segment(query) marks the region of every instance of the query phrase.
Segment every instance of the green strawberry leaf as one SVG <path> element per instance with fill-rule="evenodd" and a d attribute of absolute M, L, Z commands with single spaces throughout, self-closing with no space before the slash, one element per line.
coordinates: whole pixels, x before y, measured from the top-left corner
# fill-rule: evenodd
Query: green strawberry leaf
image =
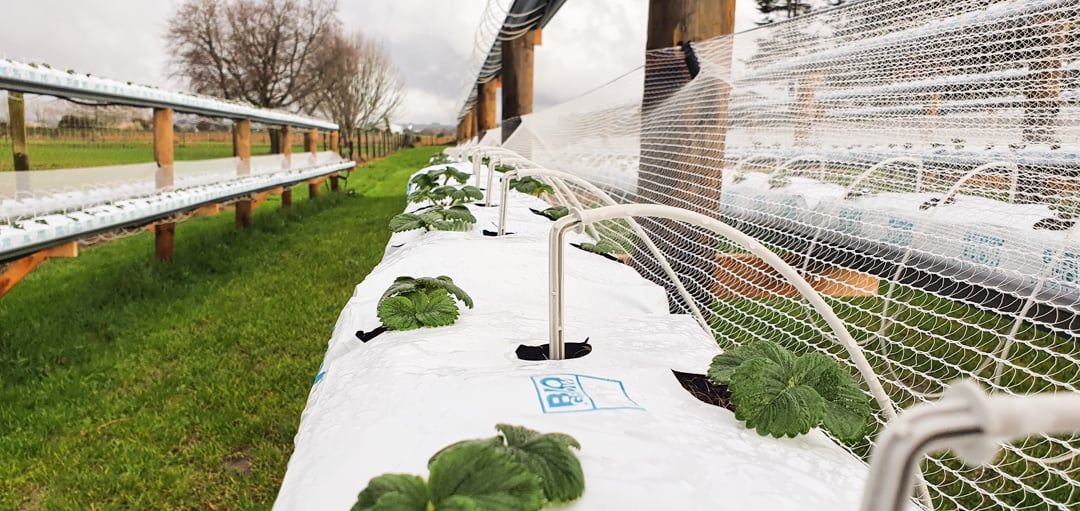
<path fill-rule="evenodd" d="M 496 427 L 506 441 L 506 447 L 514 459 L 540 478 L 541 487 L 547 500 L 554 502 L 567 502 L 579 498 L 584 492 L 584 474 L 579 460 L 570 448 L 580 449 L 580 445 L 574 438 L 564 434 L 554 433 L 543 434 L 527 428 L 499 423 Z"/>
<path fill-rule="evenodd" d="M 357 503 L 352 507 L 352 511 L 426 511 L 430 501 L 427 491 L 427 486 L 422 478 L 414 475 L 398 474 L 384 474 L 370 480 L 367 487 L 360 492 Z"/>
<path fill-rule="evenodd" d="M 539 478 L 515 460 L 509 453 L 483 442 L 465 442 L 442 450 L 429 464 L 430 472 L 428 488 L 436 511 L 461 510 L 508 511 L 537 511 L 544 505 L 544 497 Z"/>
<path fill-rule="evenodd" d="M 822 422 L 825 411 L 825 401 L 814 388 L 798 380 L 799 375 L 814 368 L 802 366 L 816 361 L 801 363 L 801 358 L 787 367 L 767 358 L 755 358 L 744 362 L 732 374 L 729 385 L 732 394 L 731 401 L 736 407 L 736 418 L 746 423 L 747 427 L 755 429 L 759 434 L 778 437 L 803 435 Z"/>
<path fill-rule="evenodd" d="M 459 314 L 456 302 L 449 296 L 445 290 L 439 289 L 417 293 L 417 298 L 414 303 L 416 320 L 423 326 L 430 327 L 449 326 L 457 320 Z"/>
<path fill-rule="evenodd" d="M 483 192 L 478 188 L 470 185 L 467 185 L 455 190 L 450 196 L 454 204 L 458 204 L 472 201 L 482 199 L 484 196 Z"/>
<path fill-rule="evenodd" d="M 853 441 L 862 439 L 872 412 L 868 396 L 862 392 L 847 370 L 823 354 L 811 353 L 800 358 L 814 358 L 821 361 L 812 378 L 808 378 L 807 382 L 825 399 L 824 427 L 842 441 Z"/>
<path fill-rule="evenodd" d="M 424 288 L 437 289 L 443 289 L 459 300 L 465 303 L 467 307 L 472 308 L 473 304 L 471 297 L 465 291 L 455 284 L 450 277 L 443 275 L 435 278 L 425 277 L 417 279 L 418 284 Z"/>
<path fill-rule="evenodd" d="M 423 228 L 428 229 L 428 222 L 420 215 L 408 213 L 402 213 L 391 218 L 389 225 L 392 232 L 403 232 Z"/>
<path fill-rule="evenodd" d="M 472 224 L 478 221 L 465 205 L 456 205 L 442 210 L 440 211 L 443 220 L 447 220 L 464 222 Z"/>
<path fill-rule="evenodd" d="M 794 362 L 794 355 L 772 341 L 760 341 L 743 345 L 727 351 L 714 357 L 707 374 L 711 381 L 720 385 L 728 385 L 732 375 L 739 366 L 746 361 L 758 358 L 767 358 L 779 364 L 789 366 Z"/>
<path fill-rule="evenodd" d="M 401 296 L 394 296 L 380 300 L 377 307 L 377 316 L 385 327 L 391 330 L 410 330 L 418 328 L 422 325 L 417 318 L 417 311 L 412 296 L 424 295 L 421 291 Z"/>
<path fill-rule="evenodd" d="M 541 212 L 544 216 L 552 220 L 557 220 L 569 214 L 569 209 L 564 206 L 556 206 L 545 209 Z"/>

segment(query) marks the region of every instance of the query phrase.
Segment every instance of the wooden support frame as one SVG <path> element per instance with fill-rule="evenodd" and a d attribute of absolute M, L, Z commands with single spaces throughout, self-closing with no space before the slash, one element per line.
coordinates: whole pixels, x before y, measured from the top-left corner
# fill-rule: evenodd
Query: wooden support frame
<path fill-rule="evenodd" d="M 751 254 L 740 254 L 720 253 L 715 256 L 716 265 L 714 276 L 713 294 L 718 298 L 723 299 L 735 298 L 754 299 L 782 297 L 795 298 L 800 296 L 799 292 L 782 276 L 760 258 Z M 878 295 L 879 279 L 868 274 L 823 263 L 811 261 L 807 269 L 806 279 L 817 292 L 825 296 L 836 297 L 871 297 Z M 781 257 L 791 266 L 800 267 L 804 262 L 802 257 L 794 255 Z"/>
<path fill-rule="evenodd" d="M 313 161 L 315 159 L 317 151 L 316 141 L 318 137 L 318 130 L 313 128 L 304 133 L 304 146 L 305 152 L 308 152 Z M 311 185 L 309 181 L 309 200 L 314 200 L 318 194 L 318 185 Z"/>
<path fill-rule="evenodd" d="M 234 142 L 234 152 L 237 156 L 239 160 L 237 170 L 237 176 L 246 176 L 250 175 L 251 155 L 251 121 L 244 119 L 236 122 Z M 250 200 L 241 200 L 237 202 L 235 209 L 235 223 L 237 227 L 246 228 L 252 226 L 252 212 L 254 208 Z"/>
<path fill-rule="evenodd" d="M 283 170 L 287 170 L 291 169 L 292 157 L 292 140 L 291 127 L 286 125 L 280 127 L 280 140 L 279 144 L 283 158 L 282 166 Z"/>
<path fill-rule="evenodd" d="M 480 134 L 496 127 L 496 109 L 497 83 L 495 78 L 477 85 L 478 91 L 478 97 L 476 106 L 476 110 L 478 118 L 478 130 Z"/>
<path fill-rule="evenodd" d="M 157 165 L 157 170 L 155 174 L 156 187 L 159 192 L 172 190 L 174 182 L 174 174 L 173 170 L 174 156 L 173 110 L 164 108 L 154 109 L 154 154 Z M 161 262 L 172 262 L 175 258 L 175 222 L 162 222 L 155 229 L 155 258 Z"/>
<path fill-rule="evenodd" d="M 16 172 L 16 197 L 20 197 L 31 193 L 29 175 L 26 171 L 30 171 L 27 141 L 27 129 L 25 119 L 25 104 L 23 92 L 8 91 L 9 131 L 12 143 L 13 168 Z"/>
<path fill-rule="evenodd" d="M 504 142 L 509 139 L 520 123 L 520 117 L 532 113 L 533 109 L 534 87 L 534 47 L 535 37 L 531 32 L 515 39 L 502 41 L 502 64 L 500 75 L 502 82 L 502 138 Z"/>
<path fill-rule="evenodd" d="M 73 258 L 78 256 L 78 242 L 70 242 L 65 244 L 43 250 L 17 260 L 10 264 L 0 275 L 0 297 L 6 295 L 17 284 L 38 266 L 49 258 Z"/>

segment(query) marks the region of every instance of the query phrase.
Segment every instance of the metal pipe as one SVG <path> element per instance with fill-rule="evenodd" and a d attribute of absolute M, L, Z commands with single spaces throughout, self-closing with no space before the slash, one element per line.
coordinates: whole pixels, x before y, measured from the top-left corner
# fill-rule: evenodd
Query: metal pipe
<path fill-rule="evenodd" d="M 972 381 L 960 381 L 947 389 L 938 403 L 924 403 L 910 409 L 897 419 L 892 420 L 879 439 L 873 451 L 872 462 L 860 507 L 860 511 L 897 511 L 908 508 L 912 477 L 922 454 L 950 448 L 965 463 L 976 465 L 992 462 L 1001 442 L 1034 434 L 1062 434 L 1080 431 L 1080 395 L 1068 393 L 1047 393 L 1024 396 L 999 395 L 989 396 Z"/>
<path fill-rule="evenodd" d="M 549 360 L 563 360 L 565 356 L 564 321 L 564 253 L 563 249 L 566 231 L 582 222 L 573 215 L 569 215 L 556 221 L 549 234 Z"/>
<path fill-rule="evenodd" d="M 712 331 L 704 316 L 663 253 L 659 249 L 652 240 L 650 235 L 646 232 L 634 218 L 630 217 L 627 220 L 638 239 L 640 239 L 661 267 L 667 277 L 675 287 L 676 291 L 686 304 L 695 320 L 706 333 L 712 335 Z M 538 168 L 530 168 L 514 170 L 514 175 L 540 175 L 558 179 L 572 181 L 595 195 L 608 206 L 617 206 L 617 202 L 605 192 L 591 183 L 577 176 L 560 171 Z M 498 231 L 500 236 L 505 233 L 506 205 L 508 202 L 508 189 L 504 185 L 500 215 L 500 221 Z M 593 230 L 594 239 L 600 240 Z"/>

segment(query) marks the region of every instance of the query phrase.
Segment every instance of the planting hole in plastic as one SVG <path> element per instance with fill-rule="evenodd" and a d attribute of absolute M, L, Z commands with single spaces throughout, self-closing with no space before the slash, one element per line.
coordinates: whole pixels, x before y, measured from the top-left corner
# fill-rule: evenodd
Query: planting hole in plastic
<path fill-rule="evenodd" d="M 522 344 L 518 346 L 515 353 L 518 358 L 522 360 L 533 361 L 539 361 L 550 360 L 550 344 L 545 344 L 534 346 L 530 346 Z M 589 339 L 587 337 L 584 342 L 578 343 L 565 343 L 565 359 L 571 359 L 584 357 L 592 352 L 592 345 L 588 344 Z"/>

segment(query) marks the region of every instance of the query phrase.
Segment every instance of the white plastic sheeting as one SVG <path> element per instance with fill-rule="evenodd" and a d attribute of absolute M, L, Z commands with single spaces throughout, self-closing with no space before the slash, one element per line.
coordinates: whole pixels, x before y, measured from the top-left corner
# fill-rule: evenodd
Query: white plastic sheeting
<path fill-rule="evenodd" d="M 669 314 L 664 290 L 638 276 L 630 267 L 571 248 L 566 255 L 567 338 L 576 342 L 588 337 L 595 350 L 583 359 L 533 362 L 518 360 L 513 352 L 519 344 L 537 345 L 547 343 L 547 232 L 551 223 L 526 209 L 547 207 L 542 201 L 513 193 L 506 238 L 485 237 L 478 231 L 494 227 L 499 209 L 471 206 L 479 221 L 471 232 L 407 232 L 392 237 L 385 259 L 359 285 L 340 316 L 302 417 L 296 447 L 274 509 L 349 509 L 370 478 L 386 472 L 426 475 L 426 460 L 443 446 L 462 439 L 490 436 L 496 423 L 520 424 L 541 431 L 570 433 L 582 443 L 580 456 L 586 475 L 586 495 L 565 509 L 694 509 L 717 505 L 737 509 L 804 510 L 856 509 L 865 477 L 865 465 L 817 431 L 795 439 L 772 440 L 745 429 L 729 411 L 700 402 L 680 387 L 671 370 L 703 373 L 719 348 L 690 316 Z M 378 326 L 375 304 L 394 278 L 401 276 L 450 276 L 474 298 L 476 304 L 451 327 L 385 333 L 364 344 L 354 334 Z"/>

